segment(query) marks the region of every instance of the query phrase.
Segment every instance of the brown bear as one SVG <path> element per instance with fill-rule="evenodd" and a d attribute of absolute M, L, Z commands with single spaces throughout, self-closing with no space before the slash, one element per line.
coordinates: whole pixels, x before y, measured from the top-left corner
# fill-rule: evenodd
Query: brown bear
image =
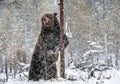
<path fill-rule="evenodd" d="M 57 72 L 55 62 L 56 62 L 58 58 L 58 54 L 56 53 L 59 49 L 60 37 L 60 25 L 58 20 L 56 16 L 57 16 L 57 13 L 53 13 L 55 14 L 46 14 L 41 18 L 42 26 L 41 31 L 39 35 L 38 40 L 35 46 L 31 61 L 31 63 L 29 73 L 29 80 L 37 81 L 41 79 L 46 79 L 44 80 L 55 78 L 57 78 Z M 68 39 L 67 38 L 65 34 L 63 37 L 64 43 L 64 47 L 66 48 L 69 43 Z"/>

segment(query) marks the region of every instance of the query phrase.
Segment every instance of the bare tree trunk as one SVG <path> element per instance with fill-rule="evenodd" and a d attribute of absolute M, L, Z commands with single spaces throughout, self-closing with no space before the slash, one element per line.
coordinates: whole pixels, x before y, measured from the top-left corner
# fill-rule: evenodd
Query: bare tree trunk
<path fill-rule="evenodd" d="M 10 73 L 12 73 L 12 63 L 10 63 Z"/>
<path fill-rule="evenodd" d="M 3 73 L 3 64 L 1 67 L 1 73 Z"/>
<path fill-rule="evenodd" d="M 116 43 L 115 41 L 116 45 L 116 61 L 115 62 L 117 70 L 119 67 L 119 62 L 118 64 L 119 55 L 118 57 L 119 50 L 118 45 L 119 47 L 118 42 L 118 34 L 116 34 Z"/>
<path fill-rule="evenodd" d="M 26 63 L 26 55 L 24 51 L 23 54 L 23 63 Z"/>
<path fill-rule="evenodd" d="M 16 66 L 15 59 L 15 55 L 14 57 L 14 66 L 13 67 L 14 71 L 13 78 L 15 78 L 16 72 Z"/>
<path fill-rule="evenodd" d="M 3 65 L 2 61 L 3 63 L 2 54 L 0 57 L 0 73 L 3 73 L 3 66 L 2 63 Z"/>
<path fill-rule="evenodd" d="M 61 71 L 60 69 L 61 73 L 61 75 L 60 73 L 61 77 L 63 77 L 64 79 L 65 75 L 65 67 L 64 54 L 64 43 L 63 39 L 64 31 L 64 9 L 63 11 L 64 7 L 63 8 L 64 4 L 64 0 L 60 0 L 60 54 L 61 58 L 60 63 L 61 61 L 61 68 L 60 66 Z"/>
<path fill-rule="evenodd" d="M 6 81 L 8 81 L 8 71 L 7 60 L 7 54 L 5 57 L 5 69 L 6 77 Z"/>
<path fill-rule="evenodd" d="M 108 66 L 109 65 L 108 62 L 108 55 L 107 51 L 108 53 L 107 46 L 107 34 L 105 34 L 105 39 L 104 37 L 105 41 L 105 64 L 106 62 Z"/>

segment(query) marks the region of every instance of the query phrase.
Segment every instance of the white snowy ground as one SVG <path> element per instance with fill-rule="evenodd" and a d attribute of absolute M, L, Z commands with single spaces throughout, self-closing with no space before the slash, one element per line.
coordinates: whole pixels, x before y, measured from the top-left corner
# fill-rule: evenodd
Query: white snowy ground
<path fill-rule="evenodd" d="M 42 81 L 42 80 L 38 82 L 34 82 L 22 81 L 24 82 L 20 81 L 22 82 L 18 81 L 9 80 L 7 83 L 4 84 L 86 84 L 82 81 L 76 81 L 74 82 L 62 80 L 63 81 L 56 81 L 58 80 L 52 81 Z"/>
<path fill-rule="evenodd" d="M 36 82 L 24 80 L 19 79 L 19 77 L 18 77 L 15 79 L 9 79 L 7 83 L 4 84 L 120 84 L 120 70 L 116 70 L 116 69 L 109 70 L 102 72 L 95 72 L 95 77 L 90 77 L 92 78 L 88 79 L 87 72 L 80 71 L 79 69 L 73 69 L 67 68 L 66 70 L 67 78 L 71 78 L 76 79 L 72 81 L 67 79 L 57 79 L 46 81 L 40 80 L 42 81 Z M 2 76 L 1 74 L 0 76 Z M 1 82 L 0 84 L 2 84 Z"/>
<path fill-rule="evenodd" d="M 95 82 L 94 78 L 92 81 L 92 79 L 88 82 L 84 82 L 80 80 L 75 81 L 71 82 L 73 81 L 64 81 L 66 80 L 59 81 L 55 80 L 57 81 L 43 81 L 35 82 L 21 81 L 10 80 L 6 83 L 4 84 L 120 84 L 120 80 L 115 79 L 109 80 L 104 80 L 104 83 L 101 83 L 97 82 L 99 83 Z"/>

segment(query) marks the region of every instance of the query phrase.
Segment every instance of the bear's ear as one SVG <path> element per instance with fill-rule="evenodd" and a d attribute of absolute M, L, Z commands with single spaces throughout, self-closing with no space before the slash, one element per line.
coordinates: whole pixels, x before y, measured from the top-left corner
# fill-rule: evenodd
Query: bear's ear
<path fill-rule="evenodd" d="M 54 13 L 54 17 L 58 16 L 57 15 L 57 13 Z"/>

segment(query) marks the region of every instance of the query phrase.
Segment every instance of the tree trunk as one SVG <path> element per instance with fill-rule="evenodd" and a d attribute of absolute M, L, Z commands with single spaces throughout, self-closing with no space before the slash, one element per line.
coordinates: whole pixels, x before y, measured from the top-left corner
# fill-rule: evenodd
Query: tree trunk
<path fill-rule="evenodd" d="M 65 75 L 65 68 L 64 55 L 64 42 L 63 38 L 64 32 L 64 9 L 63 11 L 64 7 L 63 8 L 64 4 L 64 0 L 60 0 L 60 54 L 61 58 L 60 63 L 61 61 L 60 66 L 61 64 L 60 70 L 61 68 L 60 72 L 61 70 L 60 74 L 62 78 L 63 77 L 64 79 Z"/>
<path fill-rule="evenodd" d="M 14 71 L 13 78 L 15 78 L 16 72 L 16 67 L 15 56 L 14 57 L 14 66 L 13 67 Z"/>
<path fill-rule="evenodd" d="M 116 34 L 116 41 L 115 39 L 116 43 L 115 41 L 116 47 L 116 61 L 115 62 L 117 70 L 119 67 L 119 62 L 118 64 L 119 55 L 118 57 L 119 50 L 118 45 L 119 47 L 118 42 L 118 34 Z"/>
<path fill-rule="evenodd" d="M 7 60 L 7 56 L 5 56 L 5 68 L 6 78 L 6 82 L 8 79 L 8 71 Z"/>
<path fill-rule="evenodd" d="M 10 67 L 9 68 L 11 74 L 12 72 L 12 63 L 10 63 Z"/>
<path fill-rule="evenodd" d="M 107 51 L 108 53 L 107 46 L 107 36 L 109 35 L 105 34 L 105 39 L 104 37 L 105 41 L 105 64 L 106 62 L 108 66 L 109 64 L 108 59 L 109 61 L 108 55 Z"/>

